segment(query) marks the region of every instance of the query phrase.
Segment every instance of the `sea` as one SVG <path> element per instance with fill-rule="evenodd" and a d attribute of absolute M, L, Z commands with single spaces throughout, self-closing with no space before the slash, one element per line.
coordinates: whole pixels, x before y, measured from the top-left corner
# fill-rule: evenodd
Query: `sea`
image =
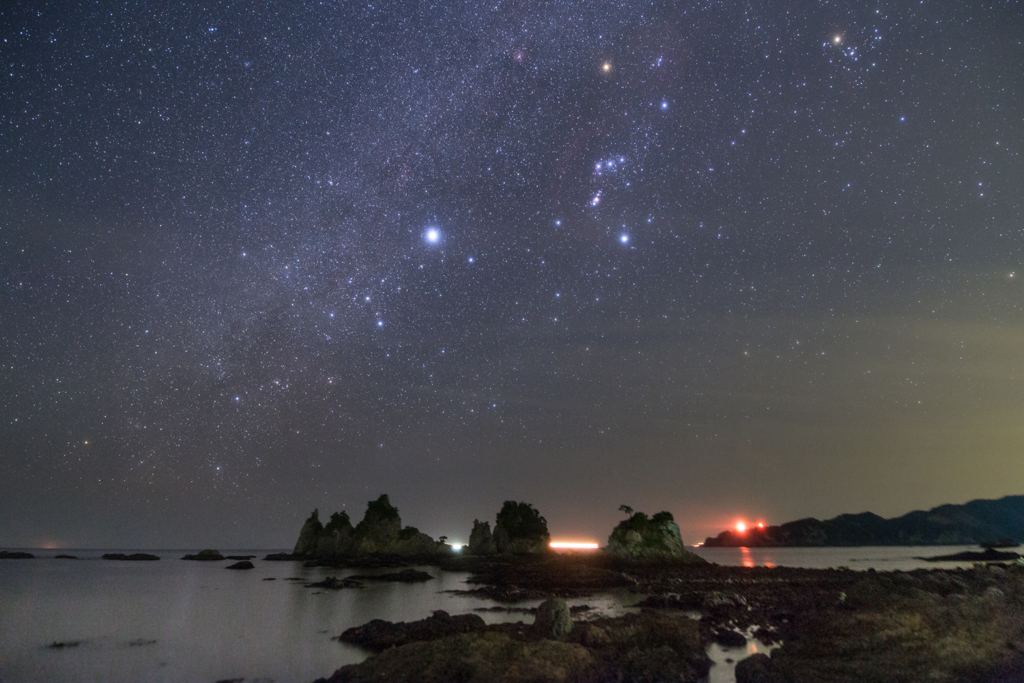
<path fill-rule="evenodd" d="M 255 555 L 253 570 L 225 570 L 229 562 L 180 561 L 182 556 L 197 550 L 30 550 L 35 560 L 0 560 L 0 683 L 46 682 L 59 683 L 215 682 L 220 681 L 307 683 L 366 657 L 368 653 L 335 639 L 344 630 L 371 620 L 408 621 L 425 618 L 440 608 L 452 614 L 475 612 L 487 622 L 532 621 L 531 615 L 499 609 L 510 605 L 451 592 L 468 589 L 466 572 L 445 572 L 433 567 L 418 567 L 436 578 L 420 584 L 367 583 L 361 588 L 332 591 L 306 586 L 327 577 L 374 572 L 303 567 L 301 563 L 262 561 L 268 550 L 221 550 L 226 555 Z M 969 546 L 921 547 L 799 548 L 693 548 L 703 558 L 722 565 L 903 570 L 925 567 L 971 567 L 971 562 L 928 563 L 918 558 L 976 549 Z M 635 610 L 643 595 L 619 591 L 569 601 L 571 605 L 590 605 L 587 616 L 618 616 Z M 744 651 L 731 652 L 714 645 L 709 653 L 715 661 L 708 683 L 730 683 L 735 660 L 767 648 L 752 639 Z M 159 561 L 127 562 L 100 559 L 107 552 L 148 552 L 161 557 Z M 531 600 L 511 607 L 528 608 L 540 603 Z M 57 554 L 75 555 L 78 559 L 56 559 Z"/>

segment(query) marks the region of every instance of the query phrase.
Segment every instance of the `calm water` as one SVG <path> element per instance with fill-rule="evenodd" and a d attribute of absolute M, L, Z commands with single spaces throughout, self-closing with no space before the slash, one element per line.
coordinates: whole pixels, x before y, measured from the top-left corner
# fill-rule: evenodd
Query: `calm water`
<path fill-rule="evenodd" d="M 213 681 L 231 679 L 305 683 L 330 674 L 341 665 L 361 661 L 367 653 L 330 639 L 346 629 L 378 617 L 395 622 L 422 619 L 438 608 L 454 614 L 497 605 L 492 601 L 442 592 L 466 587 L 467 573 L 442 572 L 432 567 L 419 567 L 438 578 L 421 584 L 368 583 L 362 588 L 328 592 L 304 587 L 305 582 L 372 571 L 305 568 L 294 562 L 267 562 L 260 560 L 268 551 L 229 551 L 238 555 L 255 554 L 255 570 L 226 571 L 227 562 L 191 562 L 178 559 L 188 551 L 152 551 L 162 559 L 154 562 L 120 562 L 99 560 L 104 550 L 33 551 L 36 560 L 0 560 L 0 683 L 27 681 L 125 683 L 143 681 Z M 623 613 L 641 597 L 621 593 L 568 602 L 589 605 L 609 617 Z M 486 622 L 532 620 L 529 615 L 481 611 Z M 49 643 L 81 641 L 76 647 L 50 649 Z M 58 553 L 78 555 L 79 560 L 51 559 Z M 536 606 L 538 600 L 519 606 Z"/>
<path fill-rule="evenodd" d="M 364 588 L 332 591 L 305 588 L 303 584 L 331 575 L 342 576 L 366 571 L 304 568 L 298 563 L 261 561 L 267 551 L 229 551 L 233 554 L 256 554 L 254 571 L 226 571 L 227 562 L 188 562 L 178 559 L 188 551 L 156 551 L 159 562 L 116 562 L 99 560 L 104 551 L 33 551 L 37 560 L 0 560 L 0 683 L 28 681 L 128 683 L 138 681 L 209 681 L 242 677 L 247 681 L 308 682 L 365 657 L 365 652 L 330 639 L 349 627 L 377 618 L 398 621 L 422 619 L 438 608 L 457 614 L 495 605 L 492 601 L 442 592 L 466 587 L 467 574 L 422 567 L 437 578 L 421 584 L 367 584 Z M 913 557 L 953 553 L 969 547 L 935 548 L 743 549 L 698 548 L 696 552 L 710 561 L 725 565 L 874 568 L 879 570 L 908 569 L 924 566 L 969 567 L 971 563 L 924 564 Z M 594 606 L 599 614 L 614 616 L 628 611 L 641 597 L 623 592 L 569 602 Z M 481 612 L 486 622 L 532 620 L 529 615 Z M 732 680 L 732 666 L 715 666 L 711 682 Z M 743 658 L 744 653 L 711 653 L 716 660 Z M 50 643 L 79 641 L 79 646 L 50 649 Z M 58 552 L 79 555 L 79 560 L 52 559 Z"/>

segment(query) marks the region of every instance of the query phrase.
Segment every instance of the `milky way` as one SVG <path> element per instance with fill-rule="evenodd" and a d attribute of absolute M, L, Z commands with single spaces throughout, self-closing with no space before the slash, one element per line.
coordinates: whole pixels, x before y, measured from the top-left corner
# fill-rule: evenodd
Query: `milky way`
<path fill-rule="evenodd" d="M 558 530 L 604 539 L 620 505 L 675 512 L 689 542 L 742 514 L 784 518 L 872 510 L 883 513 L 1024 491 L 1024 315 L 1020 280 L 1024 222 L 1024 6 L 1019 2 L 656 2 L 232 3 L 101 2 L 2 8 L 0 55 L 0 544 L 284 544 L 311 507 L 360 511 L 367 500 L 388 491 L 408 523 L 458 540 L 508 498 L 532 501 Z"/>

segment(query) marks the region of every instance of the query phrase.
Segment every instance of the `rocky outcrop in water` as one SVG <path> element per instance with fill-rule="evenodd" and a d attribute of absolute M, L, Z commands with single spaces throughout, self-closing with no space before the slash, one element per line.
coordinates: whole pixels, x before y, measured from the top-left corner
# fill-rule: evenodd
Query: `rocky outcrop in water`
<path fill-rule="evenodd" d="M 34 559 L 35 556 L 32 553 L 15 551 L 0 551 L 0 559 Z"/>
<path fill-rule="evenodd" d="M 143 553 L 125 554 L 119 553 L 108 553 L 101 556 L 103 560 L 123 561 L 156 561 L 160 559 L 157 555 Z"/>
<path fill-rule="evenodd" d="M 619 523 L 610 535 L 606 551 L 616 557 L 632 560 L 665 560 L 688 561 L 699 563 L 704 562 L 700 558 L 686 550 L 681 539 L 680 529 L 670 512 L 660 512 L 649 518 L 646 514 L 639 512 L 633 513 L 629 508 L 624 508 L 630 513 L 629 518 Z"/>
<path fill-rule="evenodd" d="M 442 610 L 437 610 L 429 617 L 420 621 L 394 623 L 383 620 L 376 619 L 360 626 L 347 629 L 339 636 L 338 640 L 356 645 L 376 652 L 413 642 L 432 640 L 448 636 L 476 631 L 485 628 L 485 623 L 479 615 L 469 614 L 453 616 Z"/>
<path fill-rule="evenodd" d="M 212 549 L 205 549 L 195 554 L 187 554 L 181 558 L 184 560 L 203 561 L 220 561 L 225 559 L 223 555 L 218 550 Z"/>
<path fill-rule="evenodd" d="M 226 567 L 226 569 L 237 570 L 245 570 L 254 569 L 253 563 L 247 560 L 242 560 L 230 565 Z"/>
<path fill-rule="evenodd" d="M 497 516 L 493 537 L 498 553 L 519 555 L 544 553 L 549 551 L 550 537 L 546 521 L 532 505 L 523 502 L 505 501 Z"/>
<path fill-rule="evenodd" d="M 473 527 L 471 532 L 467 549 L 468 554 L 473 555 L 491 555 L 497 553 L 497 548 L 491 532 L 490 523 L 486 521 L 481 521 L 474 519 Z"/>
<path fill-rule="evenodd" d="M 411 557 L 441 556 L 450 553 L 451 547 L 437 541 L 410 525 L 403 528 L 398 510 L 391 505 L 387 495 L 382 495 L 377 499 L 368 503 L 363 519 L 354 528 L 347 512 L 333 513 L 326 526 L 320 522 L 317 509 L 304 523 L 294 549 L 293 556 L 328 563 L 348 559 L 384 555 Z"/>
<path fill-rule="evenodd" d="M 671 681 L 694 683 L 707 676 L 710 666 L 696 621 L 683 615 L 648 613 L 576 624 L 559 619 L 559 639 L 541 636 L 551 624 L 500 624 L 483 627 L 482 620 L 473 622 L 470 633 L 445 634 L 444 622 L 465 617 L 438 616 L 414 624 L 424 639 L 409 642 L 404 640 L 407 629 L 383 622 L 373 622 L 346 632 L 342 639 L 381 651 L 361 663 L 347 666 L 317 683 L 353 683 L 389 681 L 416 681 L 422 683 L 447 683 L 458 681 L 483 683 L 560 682 L 594 683 L 608 681 Z M 440 622 L 429 627 L 423 622 Z M 554 614 L 562 612 L 552 604 Z M 544 618 L 538 609 L 538 623 Z M 378 637 L 368 638 L 367 631 Z"/>

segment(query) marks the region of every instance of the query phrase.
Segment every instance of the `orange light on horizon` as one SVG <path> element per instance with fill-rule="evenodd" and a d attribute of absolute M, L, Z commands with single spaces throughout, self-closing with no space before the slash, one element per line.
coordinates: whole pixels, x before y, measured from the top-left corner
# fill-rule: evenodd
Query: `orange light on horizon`
<path fill-rule="evenodd" d="M 758 522 L 758 524 L 757 525 L 759 529 L 764 529 L 765 527 L 765 526 L 764 522 Z"/>
<path fill-rule="evenodd" d="M 552 549 L 599 549 L 599 544 L 595 542 L 577 542 L 557 541 L 553 541 L 549 544 Z"/>
<path fill-rule="evenodd" d="M 746 522 L 741 520 L 735 524 L 735 530 L 740 534 L 745 534 L 748 528 Z"/>

